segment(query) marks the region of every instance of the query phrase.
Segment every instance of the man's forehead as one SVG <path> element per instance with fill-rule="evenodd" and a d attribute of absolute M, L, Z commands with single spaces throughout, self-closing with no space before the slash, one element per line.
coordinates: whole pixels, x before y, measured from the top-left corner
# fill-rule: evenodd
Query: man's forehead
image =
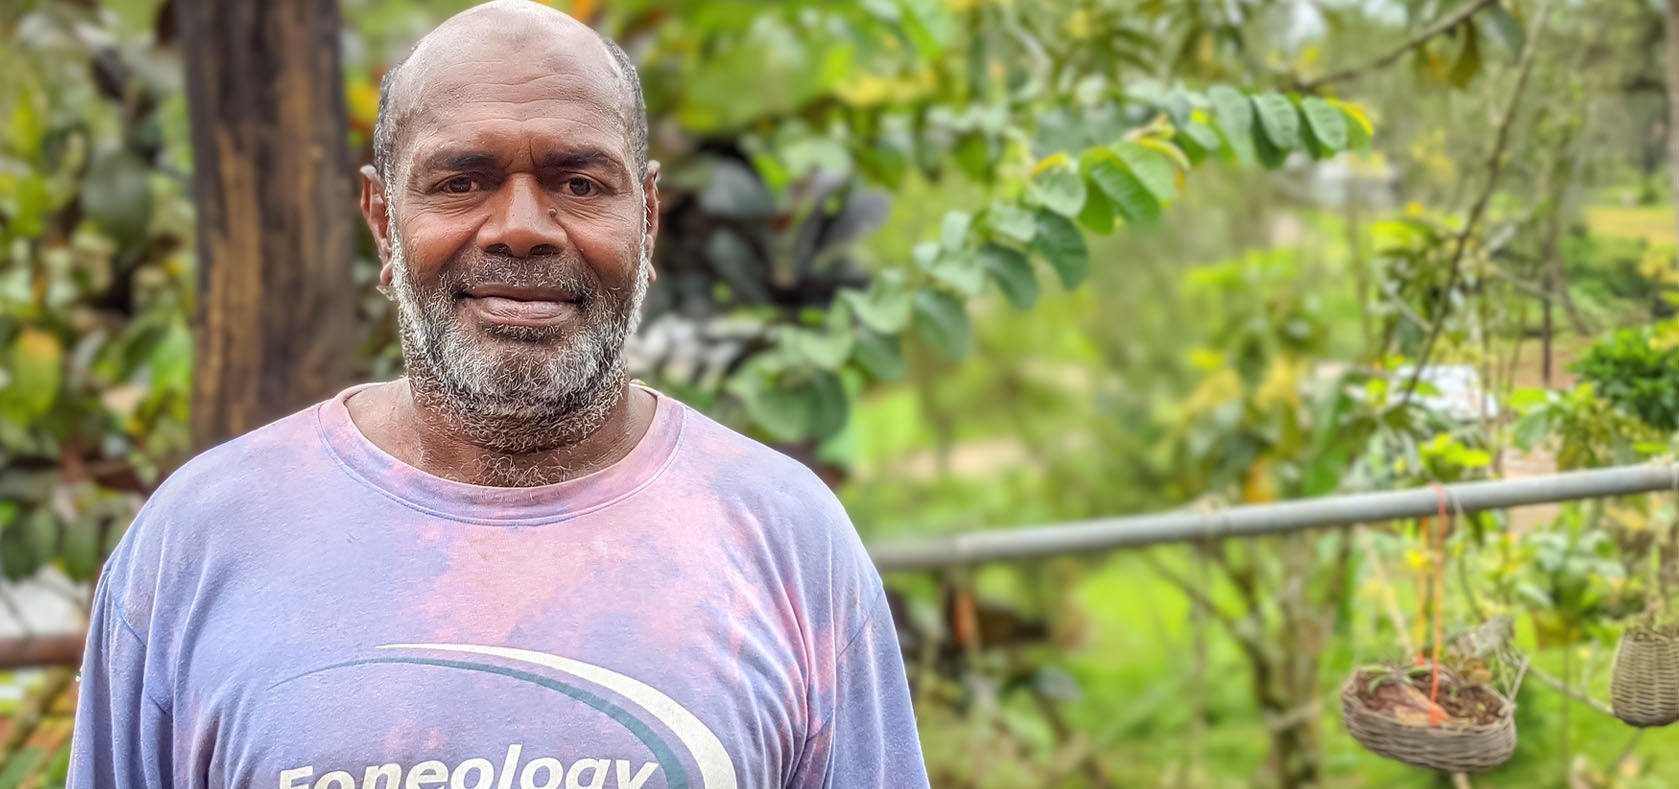
<path fill-rule="evenodd" d="M 524 108 L 570 115 L 602 113 L 618 116 L 617 125 L 624 126 L 627 101 L 625 76 L 604 41 L 587 26 L 558 11 L 527 0 L 499 0 L 467 10 L 444 22 L 421 40 L 395 76 L 386 110 L 406 126 L 419 121 L 443 118 L 458 122 L 463 112 L 482 111 L 489 105 L 532 105 Z"/>

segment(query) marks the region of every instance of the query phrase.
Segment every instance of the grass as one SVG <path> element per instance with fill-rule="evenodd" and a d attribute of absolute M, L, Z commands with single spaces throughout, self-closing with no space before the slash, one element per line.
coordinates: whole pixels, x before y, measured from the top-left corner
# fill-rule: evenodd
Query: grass
<path fill-rule="evenodd" d="M 1673 247 L 1679 239 L 1679 226 L 1674 207 L 1670 205 L 1649 206 L 1596 206 L 1586 208 L 1587 223 L 1592 233 L 1601 235 L 1626 238 L 1641 238 L 1657 244 Z"/>

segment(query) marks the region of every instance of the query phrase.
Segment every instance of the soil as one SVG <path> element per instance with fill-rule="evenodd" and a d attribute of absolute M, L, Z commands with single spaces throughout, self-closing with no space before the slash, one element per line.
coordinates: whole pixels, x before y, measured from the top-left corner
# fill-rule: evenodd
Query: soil
<path fill-rule="evenodd" d="M 1428 725 L 1430 706 L 1428 698 L 1432 680 L 1430 671 L 1419 671 L 1416 676 L 1363 672 L 1358 675 L 1358 697 L 1368 709 L 1387 713 L 1404 724 Z M 1495 693 L 1480 684 L 1461 680 L 1449 672 L 1441 672 L 1437 702 L 1447 720 L 1465 724 L 1487 725 L 1497 722 L 1504 713 L 1504 704 Z M 1372 692 L 1369 686 L 1378 679 L 1382 679 Z"/>

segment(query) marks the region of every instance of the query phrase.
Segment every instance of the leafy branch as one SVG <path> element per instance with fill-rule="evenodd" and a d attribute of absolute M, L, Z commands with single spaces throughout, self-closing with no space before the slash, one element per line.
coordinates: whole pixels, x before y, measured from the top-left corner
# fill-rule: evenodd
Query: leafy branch
<path fill-rule="evenodd" d="M 1295 86 L 1300 91 L 1314 91 L 1328 84 L 1349 80 L 1389 66 L 1407 53 L 1426 44 L 1431 40 L 1463 24 L 1483 9 L 1497 4 L 1500 0 L 1472 0 L 1443 16 L 1385 54 L 1366 63 L 1350 67 L 1311 79 L 1296 81 Z"/>
<path fill-rule="evenodd" d="M 1482 190 L 1469 210 L 1463 227 L 1455 236 L 1447 284 L 1443 291 L 1448 297 L 1442 300 L 1441 310 L 1432 327 L 1402 391 L 1397 407 L 1402 408 L 1408 404 L 1446 323 L 1451 315 L 1451 303 L 1449 296 L 1456 288 L 1462 272 L 1462 266 L 1468 243 L 1489 205 L 1502 173 L 1503 158 L 1518 109 L 1535 61 L 1535 54 L 1548 22 L 1551 6 L 1547 2 L 1540 10 L 1533 26 L 1531 37 L 1523 50 L 1510 96 L 1498 123 L 1494 145 L 1487 163 L 1488 176 Z"/>

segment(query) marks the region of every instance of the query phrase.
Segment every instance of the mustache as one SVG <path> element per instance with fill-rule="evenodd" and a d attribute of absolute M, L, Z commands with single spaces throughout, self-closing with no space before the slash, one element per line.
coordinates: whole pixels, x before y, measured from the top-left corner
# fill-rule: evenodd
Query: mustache
<path fill-rule="evenodd" d="M 502 285 L 525 288 L 543 288 L 559 290 L 570 294 L 583 305 L 593 302 L 601 292 L 603 287 L 593 269 L 579 257 L 563 254 L 545 255 L 521 258 L 497 253 L 479 253 L 468 259 L 456 258 L 438 273 L 434 295 L 441 297 L 459 297 L 472 288 L 490 285 Z"/>

